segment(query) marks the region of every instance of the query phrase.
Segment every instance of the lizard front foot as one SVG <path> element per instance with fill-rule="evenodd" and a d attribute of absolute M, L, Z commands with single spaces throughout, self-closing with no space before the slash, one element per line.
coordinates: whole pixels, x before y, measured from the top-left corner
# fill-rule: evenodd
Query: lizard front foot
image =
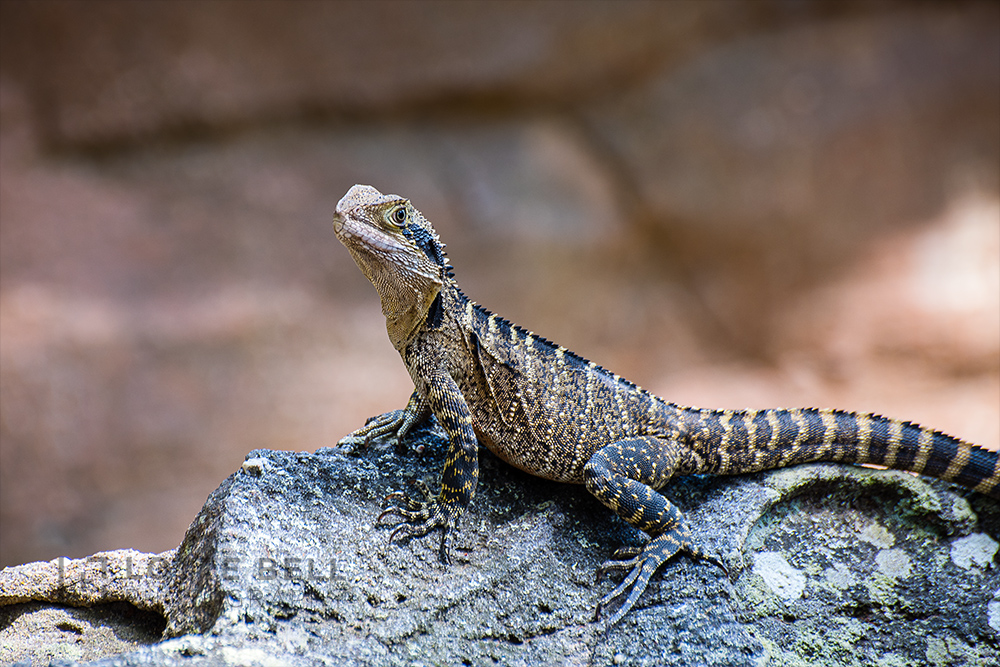
<path fill-rule="evenodd" d="M 384 510 L 375 521 L 378 526 L 385 517 L 397 517 L 399 520 L 389 537 L 390 544 L 398 537 L 405 539 L 425 536 L 434 530 L 440 528 L 442 532 L 440 550 L 441 561 L 450 565 L 450 559 L 447 544 L 448 534 L 456 527 L 460 511 L 446 503 L 438 496 L 432 494 L 426 484 L 418 480 L 414 483 L 424 499 L 419 501 L 401 492 L 393 492 L 386 497 L 385 501 L 400 501 L 402 505 L 391 505 Z"/>
<path fill-rule="evenodd" d="M 338 447 L 348 452 L 356 452 L 366 449 L 372 441 L 377 441 L 388 436 L 398 441 L 398 434 L 406 419 L 406 413 L 402 410 L 396 410 L 369 418 L 364 426 L 345 436 L 338 443 Z"/>

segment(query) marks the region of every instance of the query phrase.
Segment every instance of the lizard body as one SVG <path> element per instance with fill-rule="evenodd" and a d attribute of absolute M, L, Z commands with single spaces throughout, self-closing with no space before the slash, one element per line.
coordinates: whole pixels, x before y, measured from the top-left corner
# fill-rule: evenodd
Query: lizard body
<path fill-rule="evenodd" d="M 441 555 L 447 561 L 447 536 L 473 497 L 478 479 L 478 447 L 480 443 L 509 463 L 529 473 L 559 482 L 581 483 L 606 506 L 651 538 L 643 547 L 620 549 L 597 571 L 626 570 L 625 579 L 599 602 L 598 609 L 624 596 L 609 622 L 617 622 L 638 600 L 657 568 L 680 552 L 714 561 L 699 550 L 679 510 L 658 492 L 676 474 L 742 474 L 818 461 L 884 465 L 954 482 L 1000 499 L 1000 465 L 998 454 L 920 425 L 868 414 L 816 409 L 714 410 L 680 406 L 664 400 L 564 348 L 508 322 L 467 298 L 457 285 L 440 240 L 430 223 L 404 198 L 357 184 L 337 203 L 334 230 L 379 293 L 390 336 L 416 387 L 402 416 L 382 415 L 348 437 L 369 439 L 389 435 L 401 441 L 412 427 L 433 414 L 449 436 L 450 446 L 437 495 L 419 484 L 423 499 L 392 493 L 393 504 L 378 519 L 392 515 L 400 520 L 390 538 L 423 536 L 435 529 L 442 530 Z"/>

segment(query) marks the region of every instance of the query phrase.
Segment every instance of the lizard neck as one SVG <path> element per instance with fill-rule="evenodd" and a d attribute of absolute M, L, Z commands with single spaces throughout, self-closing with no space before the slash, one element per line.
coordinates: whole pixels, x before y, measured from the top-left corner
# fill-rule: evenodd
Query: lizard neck
<path fill-rule="evenodd" d="M 383 313 L 386 319 L 386 329 L 393 347 L 398 351 L 402 351 L 424 325 L 428 318 L 428 312 L 442 290 L 442 283 L 435 281 L 427 281 L 426 283 L 411 286 L 387 285 L 385 289 L 379 289 Z"/>
<path fill-rule="evenodd" d="M 436 289 L 429 290 L 413 303 L 414 304 L 396 310 L 394 302 L 387 310 L 387 303 L 383 299 L 383 312 L 386 318 L 386 327 L 388 335 L 393 346 L 396 350 L 401 352 L 414 337 L 427 319 L 428 310 L 441 290 L 439 285 Z"/>
<path fill-rule="evenodd" d="M 428 311 L 442 289 L 443 281 L 440 275 L 432 275 L 428 272 L 419 272 L 408 270 L 408 263 L 404 261 L 396 262 L 386 261 L 361 249 L 351 247 L 351 252 L 362 271 L 369 279 L 378 292 L 389 338 L 395 349 L 400 352 L 413 337 L 426 320 Z"/>

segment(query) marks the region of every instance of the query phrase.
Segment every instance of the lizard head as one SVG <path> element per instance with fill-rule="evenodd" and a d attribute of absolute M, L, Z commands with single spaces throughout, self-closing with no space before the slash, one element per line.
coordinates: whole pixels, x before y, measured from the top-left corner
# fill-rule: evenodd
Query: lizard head
<path fill-rule="evenodd" d="M 442 243 L 430 223 L 404 198 L 394 195 L 384 195 L 371 186 L 354 185 L 337 205 L 333 220 L 334 232 L 349 251 L 361 270 L 374 286 L 379 294 L 390 338 L 397 349 L 401 349 L 416 329 L 425 320 L 428 310 L 451 274 Z"/>

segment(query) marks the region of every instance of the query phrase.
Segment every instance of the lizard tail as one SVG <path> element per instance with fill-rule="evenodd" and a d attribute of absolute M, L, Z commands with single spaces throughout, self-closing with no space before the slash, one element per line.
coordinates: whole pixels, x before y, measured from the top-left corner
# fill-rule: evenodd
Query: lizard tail
<path fill-rule="evenodd" d="M 703 472 L 719 474 L 741 474 L 811 462 L 840 462 L 856 464 L 874 464 L 921 474 L 960 484 L 991 497 L 1000 499 L 1000 459 L 997 452 L 985 449 L 938 431 L 907 422 L 870 414 L 808 408 L 750 411 L 686 410 L 683 419 L 684 428 L 689 437 L 702 441 L 706 453 Z"/>

